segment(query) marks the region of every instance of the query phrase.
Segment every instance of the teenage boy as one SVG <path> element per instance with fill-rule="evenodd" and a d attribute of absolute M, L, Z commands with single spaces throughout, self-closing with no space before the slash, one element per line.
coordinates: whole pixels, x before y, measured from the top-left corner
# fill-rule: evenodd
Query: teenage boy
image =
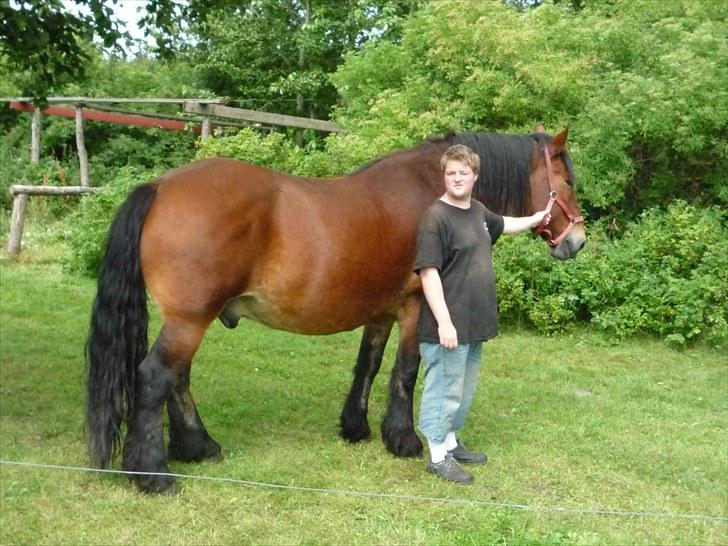
<path fill-rule="evenodd" d="M 472 483 L 474 475 L 462 469 L 458 463 L 483 464 L 488 460 L 486 454 L 470 451 L 458 440 L 457 433 L 462 428 L 473 398 L 480 367 L 482 344 L 498 334 L 496 289 L 493 272 L 491 248 L 501 234 L 517 233 L 538 226 L 548 212 L 541 211 L 528 217 L 512 217 L 497 215 L 471 196 L 480 170 L 480 157 L 465 145 L 453 145 L 440 158 L 446 191 L 424 214 L 418 230 L 416 259 L 414 269 L 420 277 L 424 293 L 417 330 L 421 354 L 425 367 L 425 385 L 420 407 L 419 428 L 427 439 L 431 458 L 427 470 L 446 480 L 463 484 Z"/>

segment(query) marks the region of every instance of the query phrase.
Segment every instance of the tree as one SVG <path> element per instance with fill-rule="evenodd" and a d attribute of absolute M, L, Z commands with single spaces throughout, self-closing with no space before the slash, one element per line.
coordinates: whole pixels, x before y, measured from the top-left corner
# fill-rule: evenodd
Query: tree
<path fill-rule="evenodd" d="M 328 78 L 342 61 L 344 52 L 361 47 L 368 42 L 384 39 L 396 41 L 404 18 L 429 0 L 147 0 L 144 6 L 146 14 L 140 21 L 145 33 L 156 38 L 157 47 L 149 52 L 165 60 L 191 58 L 196 65 L 199 84 L 215 94 L 241 100 L 245 106 L 282 113 L 327 118 L 338 96 Z M 40 99 L 65 83 L 82 80 L 91 60 L 92 40 L 98 37 L 105 48 L 121 49 L 116 42 L 123 37 L 111 8 L 105 0 L 75 0 L 77 10 L 70 11 L 61 0 L 30 0 L 0 7 L 0 60 L 6 73 L 16 73 L 14 80 L 21 93 Z"/>
<path fill-rule="evenodd" d="M 204 18 L 191 25 L 190 32 L 199 41 L 191 48 L 191 57 L 203 84 L 216 94 L 236 98 L 245 107 L 282 113 L 327 119 L 339 96 L 330 81 L 330 76 L 342 62 L 344 53 L 361 48 L 367 42 L 398 38 L 402 22 L 423 1 L 419 0 L 254 0 L 238 3 L 234 11 L 225 5 L 207 11 Z"/>
<path fill-rule="evenodd" d="M 0 55 L 3 71 L 8 75 L 15 73 L 14 81 L 22 94 L 31 96 L 41 103 L 52 90 L 70 81 L 83 78 L 86 66 L 90 60 L 91 42 L 95 35 L 100 38 L 104 47 L 112 47 L 123 35 L 118 29 L 118 23 L 113 16 L 113 10 L 102 0 L 76 0 L 77 4 L 88 9 L 90 14 L 75 14 L 64 8 L 62 0 L 24 0 L 13 4 L 3 3 L 0 7 Z"/>
<path fill-rule="evenodd" d="M 625 221 L 649 206 L 668 204 L 676 195 L 695 203 L 728 203 L 728 148 L 724 145 L 728 126 L 728 46 L 725 40 L 728 23 L 722 0 L 684 0 L 658 3 L 617 0 L 607 3 L 595 3 L 575 12 L 568 3 L 547 3 L 523 12 L 498 2 L 472 2 L 466 11 L 458 1 L 439 1 L 417 12 L 406 22 L 401 43 L 376 43 L 348 57 L 333 79 L 343 99 L 337 121 L 357 131 L 344 137 L 361 150 L 380 152 L 413 143 L 433 133 L 467 129 L 524 132 L 542 120 L 551 128 L 571 124 L 571 146 L 580 177 L 580 196 L 592 218 L 607 216 Z"/>

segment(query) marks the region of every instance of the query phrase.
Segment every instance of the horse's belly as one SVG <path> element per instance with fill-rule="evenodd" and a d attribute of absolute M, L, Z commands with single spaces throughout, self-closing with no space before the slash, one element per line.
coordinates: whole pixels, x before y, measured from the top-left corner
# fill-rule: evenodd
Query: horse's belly
<path fill-rule="evenodd" d="M 272 328 L 303 334 L 316 335 L 330 334 L 354 329 L 364 324 L 376 315 L 381 314 L 382 302 L 363 308 L 353 305 L 349 302 L 343 301 L 336 305 L 323 305 L 320 301 L 316 304 L 306 305 L 292 305 L 287 301 L 276 301 L 275 299 L 256 294 L 244 294 L 228 301 L 223 312 L 226 321 L 234 322 L 240 318 L 250 319 Z"/>

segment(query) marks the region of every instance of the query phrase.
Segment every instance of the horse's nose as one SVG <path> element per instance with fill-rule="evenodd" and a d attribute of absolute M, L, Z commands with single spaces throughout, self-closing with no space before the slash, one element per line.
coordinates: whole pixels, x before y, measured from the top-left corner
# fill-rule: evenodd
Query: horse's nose
<path fill-rule="evenodd" d="M 572 234 L 565 239 L 551 250 L 551 255 L 555 258 L 561 260 L 567 260 L 575 257 L 585 244 L 587 239 L 582 235 L 578 237 Z"/>
<path fill-rule="evenodd" d="M 582 235 L 582 236 L 567 238 L 569 250 L 569 257 L 574 258 L 580 252 L 586 243 L 586 237 Z"/>

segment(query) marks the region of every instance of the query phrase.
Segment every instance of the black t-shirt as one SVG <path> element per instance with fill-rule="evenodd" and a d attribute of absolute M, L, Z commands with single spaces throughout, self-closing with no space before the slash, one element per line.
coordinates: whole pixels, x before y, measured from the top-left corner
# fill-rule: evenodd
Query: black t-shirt
<path fill-rule="evenodd" d="M 417 240 L 417 252 L 414 269 L 415 273 L 426 267 L 434 267 L 438 269 L 442 282 L 445 300 L 454 326 L 457 332 L 458 343 L 464 344 L 491 339 L 498 334 L 498 317 L 495 281 L 492 266 L 491 248 L 503 231 L 503 217 L 490 211 L 480 202 L 472 200 L 469 209 L 462 209 L 438 200 L 426 212 L 420 221 Z M 418 339 L 422 342 L 439 343 L 438 325 L 423 294 L 417 330 Z"/>

